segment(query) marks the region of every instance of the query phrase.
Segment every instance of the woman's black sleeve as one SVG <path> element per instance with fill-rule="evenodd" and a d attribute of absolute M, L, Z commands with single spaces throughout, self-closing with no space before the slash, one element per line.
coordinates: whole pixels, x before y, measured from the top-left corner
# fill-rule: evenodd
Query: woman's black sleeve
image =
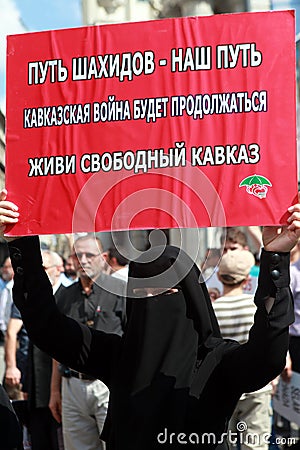
<path fill-rule="evenodd" d="M 289 272 L 290 262 L 289 253 L 279 253 L 267 252 L 262 250 L 261 262 L 258 286 L 254 300 L 257 307 L 254 322 L 249 334 L 249 340 L 224 358 L 222 369 L 227 377 L 244 392 L 254 391 L 262 387 L 279 375 L 285 366 L 289 340 L 289 326 L 294 322 L 294 309 L 292 293 L 289 286 L 290 282 Z M 266 307 L 269 299 L 274 299 L 273 305 L 268 313 Z"/>
<path fill-rule="evenodd" d="M 39 241 L 38 237 L 25 237 L 9 242 L 10 255 L 14 271 L 13 301 L 20 310 L 25 327 L 32 342 L 59 362 L 65 364 L 74 369 L 95 376 L 108 385 L 117 355 L 121 338 L 117 335 L 94 330 L 60 313 L 56 305 L 51 285 L 43 267 Z"/>

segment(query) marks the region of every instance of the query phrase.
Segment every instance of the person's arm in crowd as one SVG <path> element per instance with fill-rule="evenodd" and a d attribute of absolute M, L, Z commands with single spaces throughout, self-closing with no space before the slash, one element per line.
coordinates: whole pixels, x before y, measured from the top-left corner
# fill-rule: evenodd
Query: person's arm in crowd
<path fill-rule="evenodd" d="M 49 407 L 53 416 L 58 423 L 61 423 L 61 383 L 62 377 L 58 369 L 59 363 L 55 360 L 53 358 L 52 363 L 52 374 L 51 379 L 50 394 Z"/>
<path fill-rule="evenodd" d="M 286 382 L 290 382 L 292 375 L 292 363 L 291 358 L 289 353 L 288 351 L 286 358 L 286 363 L 285 367 L 282 372 L 281 375 L 282 379 Z"/>
<path fill-rule="evenodd" d="M 248 226 L 247 228 L 248 234 L 252 242 L 254 249 L 254 253 L 260 253 L 263 244 L 262 237 L 262 232 L 260 227 L 258 226 Z"/>
<path fill-rule="evenodd" d="M 19 385 L 21 378 L 21 373 L 17 366 L 16 360 L 17 344 L 17 336 L 23 324 L 22 320 L 14 318 L 10 318 L 7 329 L 5 339 L 5 362 L 6 366 L 5 375 L 5 383 L 10 386 L 14 386 Z"/>

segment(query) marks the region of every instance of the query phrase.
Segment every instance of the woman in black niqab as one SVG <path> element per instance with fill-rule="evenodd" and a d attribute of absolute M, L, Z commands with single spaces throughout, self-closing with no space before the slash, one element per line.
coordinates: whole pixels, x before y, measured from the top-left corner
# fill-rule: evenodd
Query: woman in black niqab
<path fill-rule="evenodd" d="M 106 427 L 107 450 L 132 450 L 185 449 L 222 450 L 227 449 L 227 438 L 235 440 L 237 436 L 227 436 L 227 425 L 236 404 L 242 393 L 254 391 L 266 385 L 283 369 L 288 342 L 288 326 L 293 320 L 293 306 L 287 275 L 276 281 L 272 281 L 273 253 L 262 251 L 259 285 L 255 298 L 257 309 L 254 324 L 250 331 L 248 343 L 241 345 L 236 342 L 222 339 L 205 283 L 201 281 L 199 269 L 183 251 L 175 247 L 153 247 L 129 265 L 129 274 L 127 308 L 128 321 L 119 351 L 119 359 L 112 382 L 108 417 Z M 280 269 L 285 275 L 289 265 L 288 254 L 284 255 L 285 264 Z M 270 316 L 264 302 L 271 297 L 273 305 Z M 135 295 L 142 290 L 148 292 L 153 291 L 156 295 L 142 297 Z"/>
<path fill-rule="evenodd" d="M 133 360 L 132 364 L 134 376 L 131 380 L 133 390 L 137 391 L 149 384 L 158 373 L 174 377 L 175 386 L 185 387 L 192 382 L 192 374 L 203 358 L 225 342 L 222 340 L 216 317 L 214 313 L 205 283 L 201 283 L 201 277 L 198 268 L 182 250 L 172 246 L 165 247 L 155 247 L 145 253 L 137 260 L 130 263 L 127 296 L 127 326 L 125 334 L 123 353 L 128 352 Z M 161 293 L 153 296 L 141 298 L 139 294 L 135 295 L 136 291 L 145 288 L 161 289 Z M 169 293 L 170 288 L 175 288 L 177 292 Z"/>
<path fill-rule="evenodd" d="M 32 341 L 55 359 L 80 372 L 88 374 L 105 382 L 110 390 L 109 412 L 101 438 L 107 443 L 107 450 L 135 450 L 182 449 L 225 450 L 227 424 L 241 393 L 254 391 L 264 386 L 283 370 L 288 346 L 289 325 L 293 322 L 293 303 L 289 287 L 289 253 L 262 252 L 258 287 L 255 298 L 257 310 L 247 343 L 242 345 L 222 339 L 205 284 L 201 282 L 199 270 L 190 258 L 182 251 L 174 247 L 154 248 L 142 254 L 140 258 L 130 263 L 127 306 L 128 322 L 123 336 L 95 330 L 65 316 L 58 311 L 49 281 L 42 266 L 38 238 L 22 238 L 15 241 L 11 251 L 12 258 L 18 250 L 23 254 L 25 275 L 16 274 L 14 280 L 14 301 L 22 313 L 24 323 Z M 137 291 L 153 289 L 157 295 L 141 298 L 135 296 Z M 273 304 L 269 314 L 266 308 L 266 299 L 272 300 Z M 274 244 L 278 248 L 290 248 L 284 241 L 284 245 Z M 20 263 L 18 258 L 14 263 L 16 269 Z"/>
<path fill-rule="evenodd" d="M 239 344 L 226 342 L 222 338 L 205 283 L 201 283 L 200 272 L 191 259 L 181 250 L 172 246 L 166 247 L 155 247 L 142 254 L 140 258 L 130 263 L 127 302 L 127 325 L 123 339 L 120 366 L 120 379 L 116 382 L 111 403 L 118 405 L 113 412 L 113 427 L 117 422 L 122 428 L 113 432 L 115 443 L 111 448 L 121 448 L 119 440 L 123 440 L 124 449 L 130 450 L 164 448 L 170 444 L 172 449 L 183 447 L 173 438 L 172 446 L 169 437 L 165 443 L 166 434 L 197 433 L 208 432 L 205 405 L 201 405 L 201 395 L 211 375 L 226 352 L 232 351 Z M 142 298 L 134 293 L 146 290 L 162 288 L 160 294 Z M 220 431 L 224 432 L 225 420 Z M 206 449 L 215 448 L 205 444 Z M 177 292 L 169 293 L 172 288 Z"/>

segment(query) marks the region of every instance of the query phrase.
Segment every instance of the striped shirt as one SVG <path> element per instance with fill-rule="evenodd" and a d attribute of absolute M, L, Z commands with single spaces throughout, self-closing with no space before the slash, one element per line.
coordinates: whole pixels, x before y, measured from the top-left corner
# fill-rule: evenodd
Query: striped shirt
<path fill-rule="evenodd" d="M 249 331 L 254 322 L 254 315 L 256 311 L 256 306 L 254 303 L 254 296 L 247 294 L 241 294 L 237 296 L 224 296 L 220 297 L 212 303 L 220 328 L 221 334 L 224 339 L 232 339 L 237 341 L 242 344 L 248 341 Z M 272 392 L 272 386 L 270 382 L 266 386 L 254 392 L 256 393 L 268 393 Z M 245 398 L 245 395 L 249 395 L 250 393 L 241 395 L 241 399 Z"/>
<path fill-rule="evenodd" d="M 254 295 L 241 294 L 237 296 L 224 296 L 220 297 L 212 303 L 215 313 L 217 317 L 221 332 L 223 338 L 235 340 L 242 344 L 248 341 L 249 331 L 254 322 L 254 316 L 256 309 L 254 302 Z"/>

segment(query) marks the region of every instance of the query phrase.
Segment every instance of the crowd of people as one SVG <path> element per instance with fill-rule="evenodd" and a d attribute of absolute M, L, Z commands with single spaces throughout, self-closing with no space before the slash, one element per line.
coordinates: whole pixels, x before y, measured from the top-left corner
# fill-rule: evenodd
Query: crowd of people
<path fill-rule="evenodd" d="M 247 228 L 247 235 L 239 228 L 224 229 L 218 248 L 209 249 L 200 270 L 184 251 L 172 246 L 150 248 L 133 261 L 129 261 L 114 248 L 104 249 L 100 240 L 87 233 L 75 240 L 70 254 L 64 259 L 58 253 L 41 247 L 38 237 L 21 237 L 7 241 L 8 255 L 1 267 L 0 292 L 0 317 L 1 339 L 0 369 L 5 391 L 0 391 L 0 407 L 5 407 L 21 434 L 14 433 L 6 426 L 7 446 L 2 449 L 63 450 L 143 450 L 193 448 L 213 449 L 268 450 L 272 442 L 248 441 L 246 434 L 253 436 L 272 435 L 272 402 L 273 382 L 285 368 L 287 354 L 289 349 L 293 371 L 300 372 L 300 333 L 299 329 L 300 257 L 300 203 L 289 207 L 290 216 L 286 227 Z M 0 224 L 3 237 L 6 225 L 20 220 L 15 205 L 6 200 L 6 190 L 0 193 Z M 238 426 L 241 422 L 247 425 L 242 431 Z"/>

